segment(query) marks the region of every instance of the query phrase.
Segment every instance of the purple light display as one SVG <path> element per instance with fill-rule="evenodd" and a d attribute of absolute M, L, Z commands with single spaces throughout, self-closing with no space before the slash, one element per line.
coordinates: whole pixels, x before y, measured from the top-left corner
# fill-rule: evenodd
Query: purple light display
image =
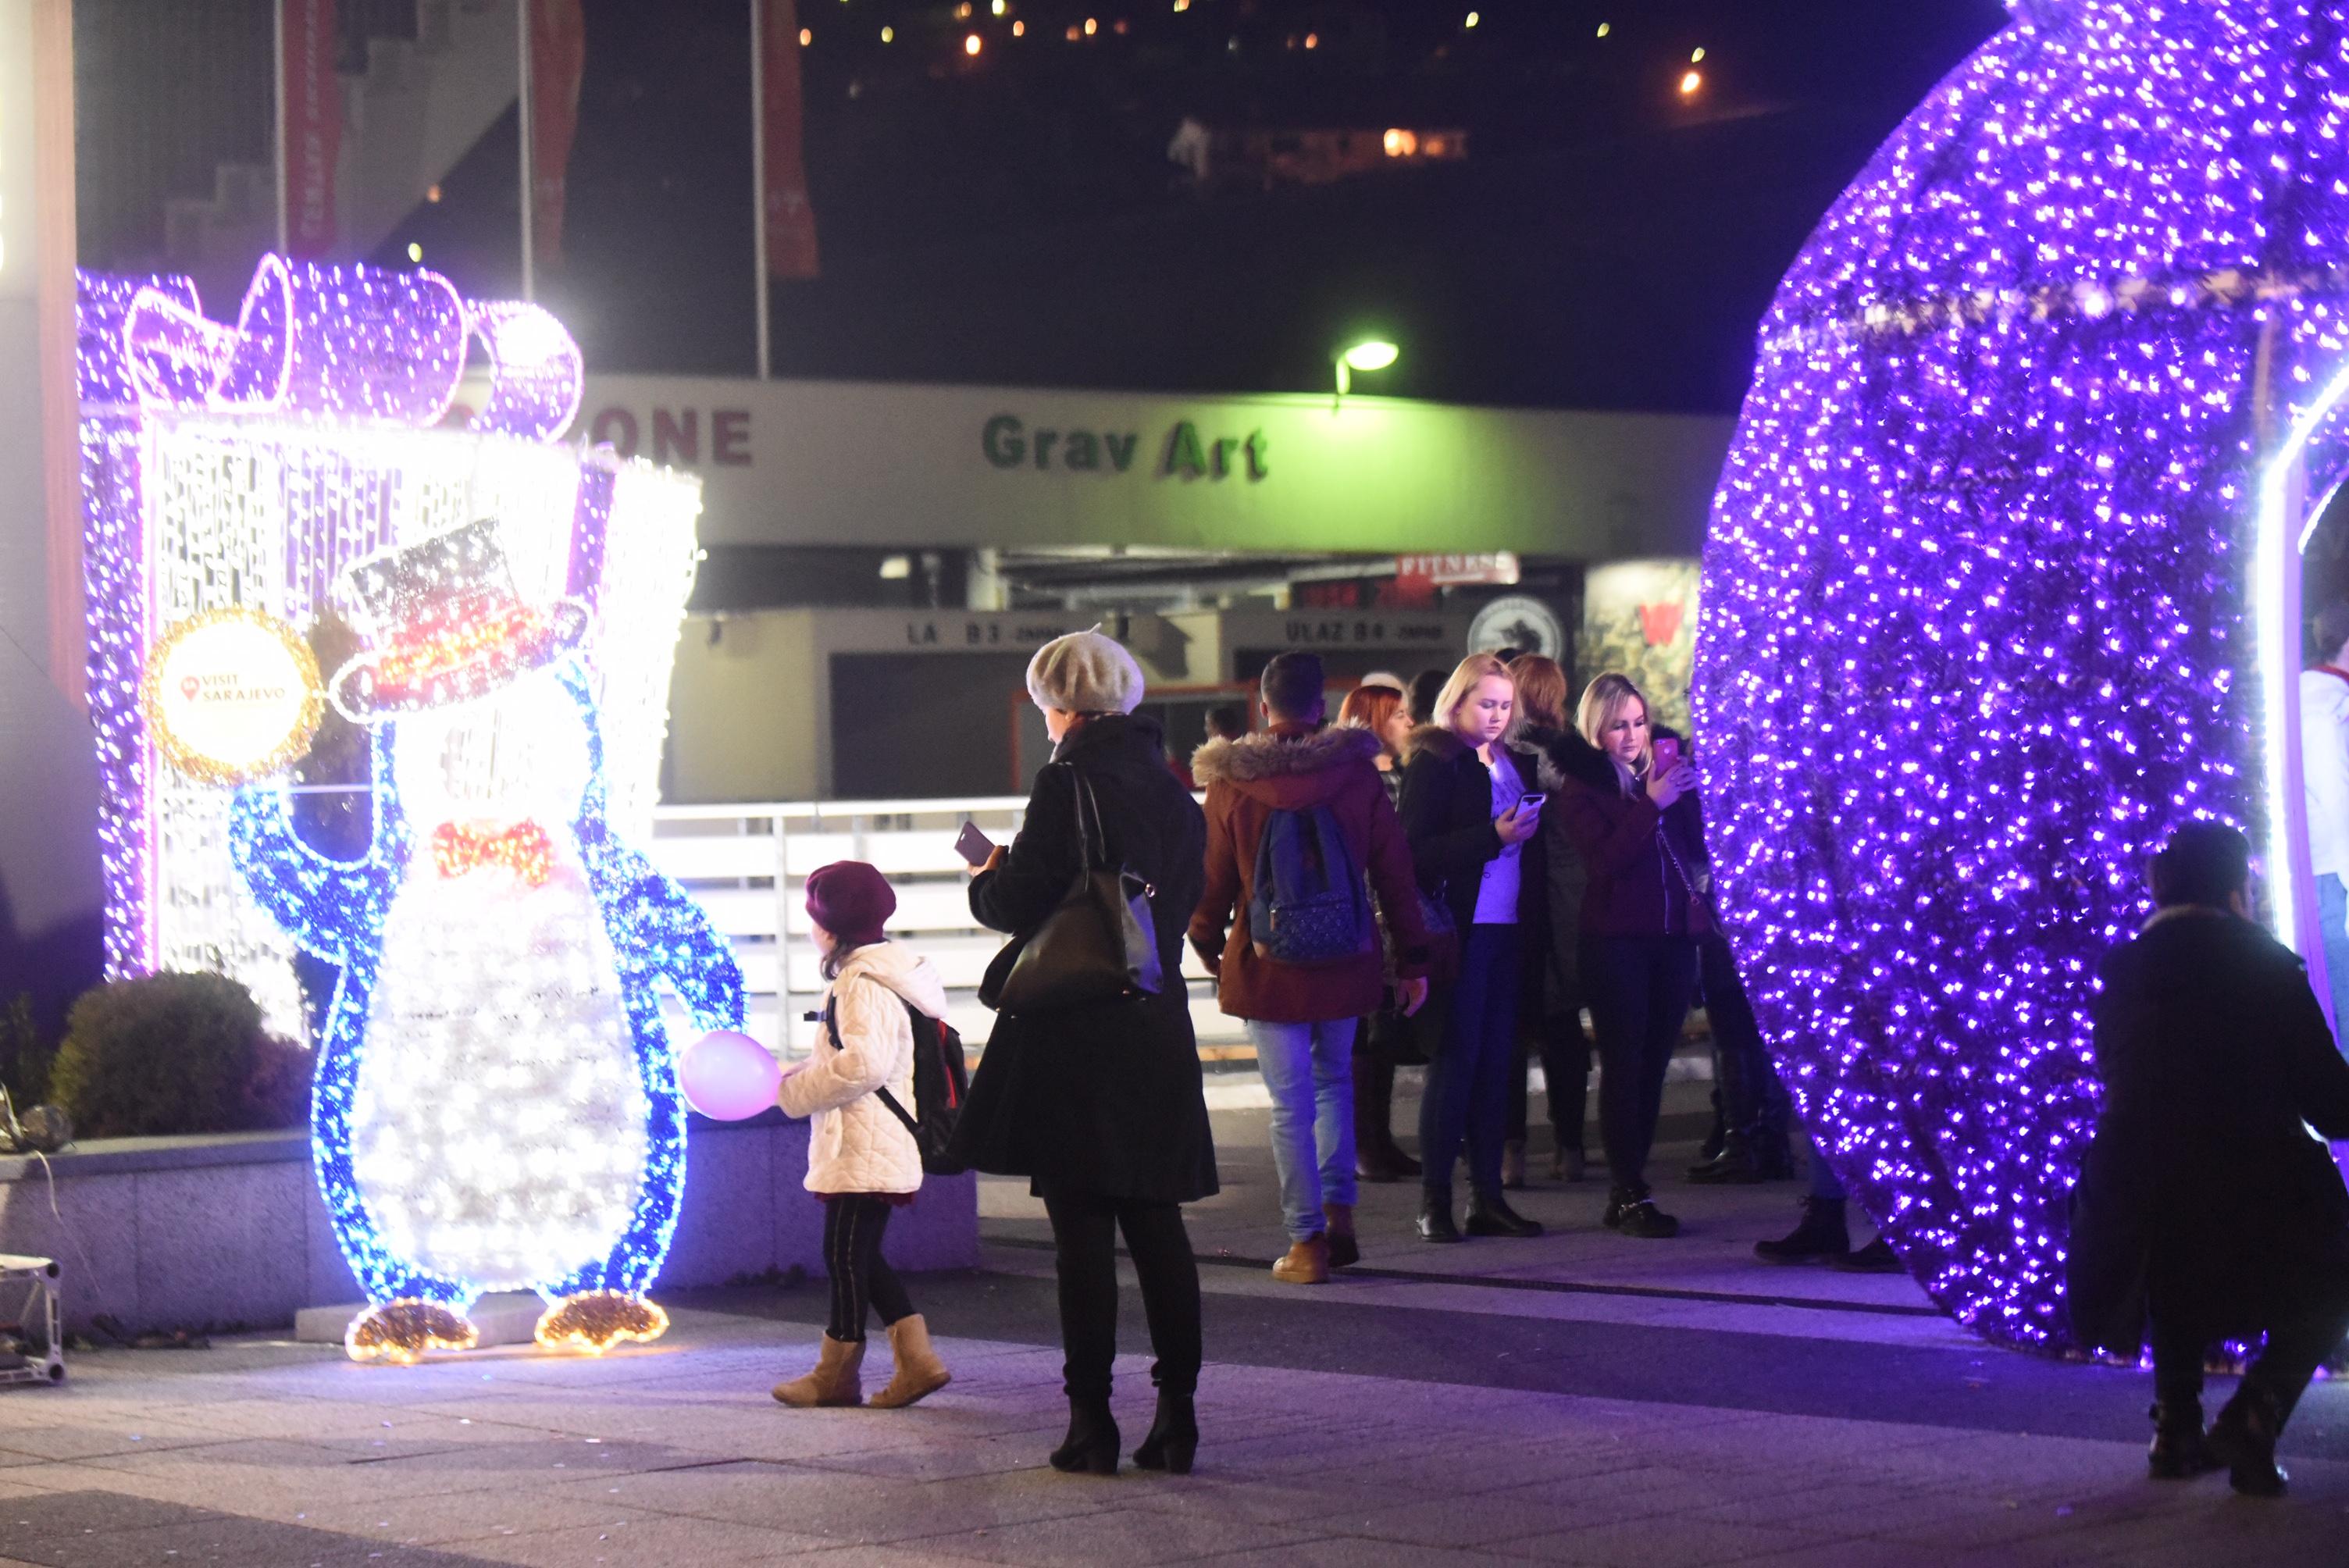
<path fill-rule="evenodd" d="M 1987 1338 L 2039 1350 L 2068 1347 L 2061 1298 L 2067 1200 L 2098 1108 L 2087 1016 L 2096 961 L 2145 919 L 2144 859 L 2184 819 L 2215 815 L 2267 840 L 2271 748 L 2261 693 L 2299 649 L 2288 614 L 2253 578 L 2261 460 L 2349 353 L 2349 5 L 2033 0 L 1916 110 L 1831 210 L 1780 287 L 1715 505 L 1706 555 L 1695 702 L 1715 870 L 1729 930 L 1787 1080 L 1832 1161 L 1938 1304 Z M 2332 438 L 2310 449 L 2311 479 L 2339 472 L 2342 449 Z"/>

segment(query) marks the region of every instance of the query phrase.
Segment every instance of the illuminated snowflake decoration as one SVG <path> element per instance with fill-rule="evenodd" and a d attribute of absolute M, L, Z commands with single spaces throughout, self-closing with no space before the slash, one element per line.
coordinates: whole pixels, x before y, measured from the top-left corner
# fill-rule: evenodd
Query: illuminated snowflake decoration
<path fill-rule="evenodd" d="M 2066 1348 L 2062 1289 L 2068 1198 L 2098 1107 L 2088 1022 L 2095 964 L 2145 919 L 2144 860 L 2181 820 L 2212 815 L 2246 827 L 2271 872 L 2268 918 L 2288 942 L 2306 929 L 2291 895 L 2292 687 L 2299 653 L 2295 535 L 2305 507 L 2284 504 L 2286 457 L 2304 456 L 2309 495 L 2341 472 L 2336 377 L 2349 354 L 2349 5 L 2033 0 L 1911 115 L 1825 219 L 1778 293 L 1712 519 L 1696 694 L 1713 859 L 1730 932 L 1788 1080 L 1835 1164 L 1934 1299 L 1973 1330 L 2017 1346 Z"/>

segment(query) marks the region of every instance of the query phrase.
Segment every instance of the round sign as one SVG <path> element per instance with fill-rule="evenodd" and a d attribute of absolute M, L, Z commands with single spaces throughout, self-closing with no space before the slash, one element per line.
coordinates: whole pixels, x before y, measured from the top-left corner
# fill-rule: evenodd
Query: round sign
<path fill-rule="evenodd" d="M 1567 653 L 1564 628 L 1555 611 L 1539 600 L 1522 594 L 1499 597 L 1486 603 L 1475 617 L 1470 627 L 1467 645 L 1469 653 L 1512 647 L 1524 654 L 1536 654 L 1561 661 Z"/>
<path fill-rule="evenodd" d="M 201 614 L 174 626 L 149 653 L 142 681 L 141 706 L 158 751 L 181 771 L 202 781 L 221 784 L 243 783 L 277 771 L 305 752 L 323 716 L 323 684 L 313 655 L 293 625 L 256 611 L 233 607 Z"/>

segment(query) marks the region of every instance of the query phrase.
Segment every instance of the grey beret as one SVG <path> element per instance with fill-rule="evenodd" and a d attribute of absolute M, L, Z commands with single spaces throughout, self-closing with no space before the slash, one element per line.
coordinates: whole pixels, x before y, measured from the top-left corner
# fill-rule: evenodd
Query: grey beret
<path fill-rule="evenodd" d="M 1027 688 L 1037 707 L 1081 713 L 1131 713 L 1144 695 L 1144 678 L 1139 665 L 1125 648 L 1097 627 L 1054 639 L 1039 649 L 1027 670 Z"/>

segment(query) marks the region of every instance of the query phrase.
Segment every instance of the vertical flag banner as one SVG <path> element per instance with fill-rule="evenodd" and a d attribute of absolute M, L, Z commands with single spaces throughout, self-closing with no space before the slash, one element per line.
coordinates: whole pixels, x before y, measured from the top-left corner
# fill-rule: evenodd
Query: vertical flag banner
<path fill-rule="evenodd" d="M 799 30 L 794 0 L 766 0 L 760 43 L 763 80 L 762 121 L 757 131 L 762 142 L 764 187 L 761 194 L 769 272 L 774 278 L 812 280 L 819 275 L 815 217 L 808 192 L 805 169 Z"/>
<path fill-rule="evenodd" d="M 578 109 L 585 52 L 585 26 L 580 0 L 534 0 L 530 13 L 532 178 L 533 186 L 533 238 L 537 263 L 560 267 L 567 183 L 567 165 L 578 122 Z"/>
<path fill-rule="evenodd" d="M 342 105 L 336 67 L 337 35 L 335 0 L 284 0 L 280 67 L 280 133 L 285 197 L 286 248 L 295 257 L 323 257 L 333 252 L 336 233 L 336 172 L 341 141 Z"/>

